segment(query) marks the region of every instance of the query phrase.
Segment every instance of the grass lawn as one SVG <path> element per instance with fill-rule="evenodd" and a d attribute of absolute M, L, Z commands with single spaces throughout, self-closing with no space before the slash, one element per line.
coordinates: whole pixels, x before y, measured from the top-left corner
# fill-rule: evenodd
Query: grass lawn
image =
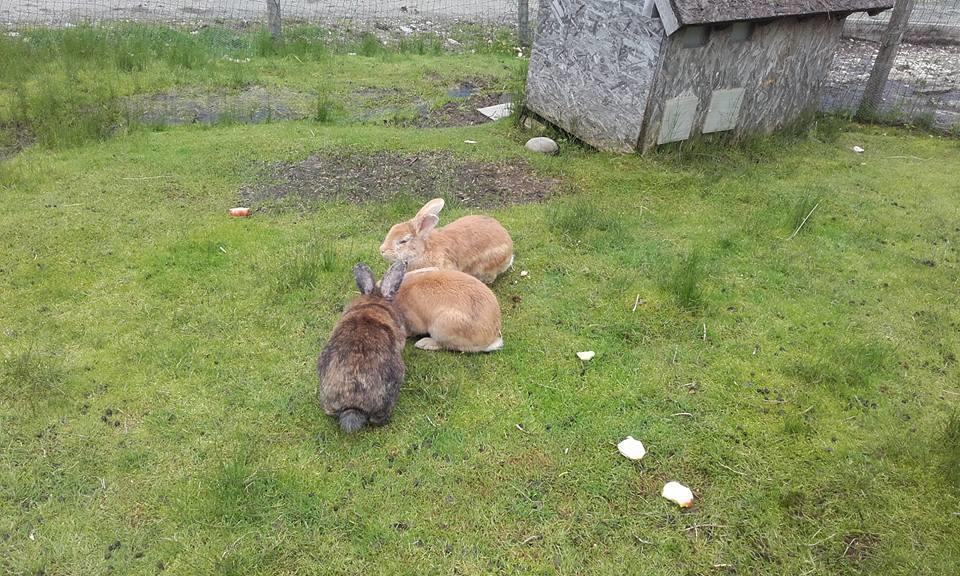
<path fill-rule="evenodd" d="M 960 572 L 960 307 L 960 186 L 960 144 L 924 134 L 824 122 L 808 135 L 765 139 L 735 149 L 700 147 L 641 158 L 592 153 L 566 143 L 559 157 L 529 157 L 509 122 L 445 129 L 400 128 L 341 120 L 132 131 L 73 147 L 36 145 L 0 163 L 0 572 L 12 574 L 954 574 Z M 358 260 L 384 271 L 377 249 L 388 227 L 413 213 L 423 198 L 400 188 L 390 200 L 358 204 L 288 199 L 263 203 L 248 220 L 227 217 L 245 185 L 261 180 L 264 164 L 344 152 L 405 157 L 439 150 L 478 164 L 525 160 L 537 175 L 559 181 L 549 200 L 490 209 L 514 235 L 517 264 L 493 286 L 503 309 L 505 349 L 486 356 L 406 350 L 407 378 L 391 425 L 346 438 L 317 406 L 315 361 L 343 306 L 356 291 L 349 270 Z M 436 87 L 456 78 L 457 56 L 406 55 L 399 65 L 448 69 Z M 334 55 L 316 66 L 369 66 L 369 75 L 392 67 L 391 58 Z M 669 479 L 692 487 L 697 505 L 682 511 L 658 495 Z M 641 464 L 625 460 L 614 445 L 628 434 L 642 440 L 650 451 Z M 466 77 L 499 64 L 514 69 L 501 54 L 464 56 Z M 440 192 L 452 199 L 440 223 L 473 211 L 442 181 Z M 583 349 L 598 353 L 588 364 L 574 356 Z"/>

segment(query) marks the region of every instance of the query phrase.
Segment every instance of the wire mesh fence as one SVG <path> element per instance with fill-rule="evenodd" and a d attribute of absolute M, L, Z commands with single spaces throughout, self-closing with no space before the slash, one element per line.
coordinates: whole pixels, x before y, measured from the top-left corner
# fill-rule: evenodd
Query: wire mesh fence
<path fill-rule="evenodd" d="M 918 0 L 912 9 L 888 77 L 882 88 L 875 112 L 876 119 L 893 122 L 904 122 L 954 131 L 960 128 L 960 0 Z M 862 102 L 865 88 L 874 65 L 891 16 L 890 11 L 871 17 L 861 13 L 848 18 L 839 50 L 835 55 L 823 94 L 822 107 L 825 111 L 856 113 Z"/>
<path fill-rule="evenodd" d="M 59 26 L 90 22 L 98 23 L 116 21 L 159 22 L 188 25 L 202 23 L 267 23 L 269 0 L 0 0 L 0 21 L 10 26 L 27 24 Z M 449 23 L 458 21 L 482 24 L 517 25 L 520 6 L 529 5 L 530 13 L 535 13 L 538 0 L 278 0 L 284 21 L 319 23 L 349 22 L 359 26 L 423 23 Z"/>
<path fill-rule="evenodd" d="M 435 39 L 436 47 L 455 48 L 461 44 L 465 30 L 472 33 L 482 29 L 482 42 L 519 45 L 532 36 L 540 0 L 0 0 L 0 23 L 5 24 L 9 35 L 26 26 L 73 27 L 84 23 L 149 22 L 196 28 L 215 25 L 241 30 L 266 27 L 270 20 L 268 6 L 272 2 L 280 6 L 280 21 L 287 30 L 306 25 L 313 25 L 312 34 L 325 35 L 330 43 L 354 42 L 358 34 L 366 33 L 387 44 L 401 42 L 406 38 L 427 35 Z M 891 70 L 881 92 L 875 115 L 881 120 L 912 123 L 952 130 L 960 129 L 960 0 L 916 0 Z M 872 17 L 858 13 L 847 18 L 843 38 L 823 90 L 822 109 L 829 112 L 856 113 L 890 19 L 890 11 Z"/>

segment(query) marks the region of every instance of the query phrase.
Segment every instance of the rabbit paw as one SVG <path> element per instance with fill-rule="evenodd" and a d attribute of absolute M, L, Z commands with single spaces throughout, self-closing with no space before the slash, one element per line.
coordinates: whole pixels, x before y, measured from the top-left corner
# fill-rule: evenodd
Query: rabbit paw
<path fill-rule="evenodd" d="M 415 343 L 415 347 L 421 349 L 434 351 L 443 349 L 436 341 L 429 337 L 424 337 L 419 340 Z"/>

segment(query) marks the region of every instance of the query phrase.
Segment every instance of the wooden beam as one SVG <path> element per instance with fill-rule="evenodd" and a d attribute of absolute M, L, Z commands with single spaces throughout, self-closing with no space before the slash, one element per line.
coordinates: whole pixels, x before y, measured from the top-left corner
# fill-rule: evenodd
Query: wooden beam
<path fill-rule="evenodd" d="M 268 17 L 268 29 L 270 34 L 274 41 L 282 41 L 282 24 L 280 0 L 266 0 Z"/>

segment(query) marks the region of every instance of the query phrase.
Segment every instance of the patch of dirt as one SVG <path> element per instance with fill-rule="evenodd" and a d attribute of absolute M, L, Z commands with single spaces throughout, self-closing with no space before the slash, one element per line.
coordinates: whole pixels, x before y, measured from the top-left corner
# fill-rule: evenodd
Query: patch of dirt
<path fill-rule="evenodd" d="M 477 109 L 502 103 L 510 102 L 510 98 L 504 94 L 488 94 L 486 95 L 475 95 L 463 100 L 451 101 L 439 107 L 423 111 L 418 118 L 411 121 L 406 125 L 423 128 L 469 126 L 490 122 L 491 120 L 477 111 Z"/>
<path fill-rule="evenodd" d="M 872 534 L 865 534 L 858 533 L 845 535 L 843 542 L 845 547 L 843 555 L 846 559 L 856 562 L 861 562 L 869 558 L 879 545 L 879 537 Z"/>
<path fill-rule="evenodd" d="M 364 88 L 353 92 L 354 99 L 359 102 L 364 111 L 359 118 L 365 121 L 377 120 L 405 127 L 428 128 L 470 126 L 492 121 L 478 112 L 479 108 L 510 102 L 512 98 L 507 94 L 493 89 L 494 79 L 482 77 L 469 77 L 461 80 L 458 84 L 447 89 L 446 95 L 454 99 L 438 107 L 432 108 L 429 103 L 412 94 L 396 88 Z"/>
<path fill-rule="evenodd" d="M 0 122 L 0 161 L 13 157 L 21 151 L 35 142 L 35 137 L 31 133 L 26 126 L 17 123 L 7 122 Z"/>
<path fill-rule="evenodd" d="M 196 123 L 211 124 L 228 122 L 243 123 L 262 123 L 280 120 L 295 120 L 307 117 L 310 104 L 315 97 L 309 94 L 285 89 L 276 90 L 254 85 L 237 92 L 224 91 L 206 92 L 188 89 L 174 90 L 157 94 L 136 96 L 127 99 L 125 105 L 132 117 L 145 124 L 156 125 L 175 125 Z"/>
<path fill-rule="evenodd" d="M 488 208 L 514 204 L 537 202 L 549 197 L 559 184 L 559 179 L 538 177 L 524 160 L 513 160 L 491 163 L 460 159 L 447 152 L 400 153 L 379 152 L 372 154 L 349 153 L 337 154 L 317 154 L 295 164 L 277 163 L 266 166 L 260 183 L 243 186 L 239 194 L 245 204 L 254 205 L 275 200 L 294 199 L 307 204 L 318 201 L 342 200 L 353 203 L 383 201 L 402 194 L 425 200 L 435 197 L 455 198 L 464 206 L 472 208 Z"/>

